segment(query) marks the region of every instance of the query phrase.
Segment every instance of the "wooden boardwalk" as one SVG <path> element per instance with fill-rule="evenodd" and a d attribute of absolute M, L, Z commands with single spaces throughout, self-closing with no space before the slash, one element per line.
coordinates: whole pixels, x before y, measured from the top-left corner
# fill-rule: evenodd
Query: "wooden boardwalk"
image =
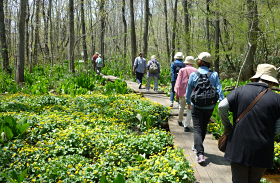
<path fill-rule="evenodd" d="M 223 156 L 225 154 L 219 151 L 217 145 L 217 140 L 215 140 L 211 134 L 207 134 L 204 143 L 205 154 L 205 159 L 206 159 L 205 163 L 201 165 L 196 162 L 195 156 L 196 156 L 192 149 L 193 142 L 192 121 L 191 124 L 191 132 L 184 132 L 184 128 L 178 125 L 177 121 L 178 115 L 178 106 L 174 102 L 174 106 L 172 109 L 172 116 L 170 117 L 168 122 L 170 131 L 174 138 L 174 145 L 180 149 L 184 149 L 184 153 L 186 157 L 190 163 L 193 167 L 195 173 L 194 174 L 196 179 L 195 183 L 232 183 L 231 176 L 231 171 L 229 162 L 224 161 Z M 135 92 L 139 92 L 143 93 L 144 97 L 148 98 L 152 101 L 157 102 L 167 107 L 170 103 L 169 98 L 164 93 L 160 92 L 156 92 L 152 91 L 148 92 L 144 89 L 139 89 L 137 83 L 130 81 L 126 81 L 129 87 L 132 88 Z M 107 80 L 111 80 L 113 81 L 118 78 L 111 76 L 104 76 Z"/>

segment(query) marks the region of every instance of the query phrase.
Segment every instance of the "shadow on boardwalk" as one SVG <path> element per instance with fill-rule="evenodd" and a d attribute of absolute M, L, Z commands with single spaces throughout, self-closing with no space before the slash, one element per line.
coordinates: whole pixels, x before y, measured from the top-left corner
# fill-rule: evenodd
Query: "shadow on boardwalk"
<path fill-rule="evenodd" d="M 196 156 L 192 150 L 194 139 L 193 141 L 192 122 L 191 125 L 191 132 L 184 132 L 184 128 L 178 125 L 177 121 L 178 109 L 179 111 L 177 104 L 175 104 L 171 111 L 172 116 L 170 117 L 168 122 L 170 131 L 174 138 L 174 144 L 179 149 L 183 148 L 187 159 L 193 167 L 195 172 L 194 174 L 196 179 L 195 183 L 228 183 L 232 182 L 231 177 L 231 171 L 229 162 L 224 161 L 223 156 L 225 154 L 219 151 L 217 145 L 217 140 L 215 140 L 211 134 L 207 134 L 204 143 L 205 154 L 205 159 L 206 159 L 205 163 L 201 165 L 196 162 L 195 156 Z M 137 83 L 130 81 L 126 81 L 129 87 L 133 89 L 135 92 L 139 92 L 143 93 L 144 97 L 149 99 L 154 102 L 158 102 L 158 103 L 167 107 L 170 103 L 169 97 L 168 97 L 162 92 L 156 92 L 152 91 L 148 92 L 142 87 L 140 90 Z M 108 80 L 114 81 L 114 80 L 119 78 L 112 76 L 103 76 Z"/>

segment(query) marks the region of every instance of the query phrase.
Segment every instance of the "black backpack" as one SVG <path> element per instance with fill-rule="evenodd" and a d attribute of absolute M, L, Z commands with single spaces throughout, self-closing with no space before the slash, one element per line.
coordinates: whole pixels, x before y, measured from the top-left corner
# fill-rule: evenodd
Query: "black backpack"
<path fill-rule="evenodd" d="M 191 102 L 195 105 L 200 107 L 209 106 L 213 104 L 216 104 L 219 98 L 219 94 L 217 92 L 215 87 L 214 87 L 209 79 L 210 75 L 214 72 L 210 70 L 209 71 L 207 74 L 201 74 L 197 71 L 195 72 L 198 76 L 198 78 L 197 83 L 191 95 Z"/>
<path fill-rule="evenodd" d="M 182 67 L 178 66 L 174 61 L 174 65 L 176 66 L 174 73 L 174 77 L 176 81 L 177 78 L 180 70 L 183 66 L 182 64 Z"/>

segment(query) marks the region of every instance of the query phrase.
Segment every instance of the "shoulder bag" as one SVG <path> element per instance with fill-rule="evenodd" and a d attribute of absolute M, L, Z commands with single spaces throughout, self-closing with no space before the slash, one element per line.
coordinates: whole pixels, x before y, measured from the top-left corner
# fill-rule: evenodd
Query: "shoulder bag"
<path fill-rule="evenodd" d="M 236 125 L 247 112 L 250 111 L 250 110 L 258 101 L 268 90 L 270 90 L 269 88 L 265 90 L 258 95 L 251 104 L 247 107 L 245 111 L 244 110 L 240 116 L 239 116 L 235 122 L 234 127 L 226 130 L 225 131 L 222 135 L 218 141 L 218 147 L 220 151 L 225 152 L 228 140 L 229 135 L 231 134 L 234 129 L 234 128 Z"/>

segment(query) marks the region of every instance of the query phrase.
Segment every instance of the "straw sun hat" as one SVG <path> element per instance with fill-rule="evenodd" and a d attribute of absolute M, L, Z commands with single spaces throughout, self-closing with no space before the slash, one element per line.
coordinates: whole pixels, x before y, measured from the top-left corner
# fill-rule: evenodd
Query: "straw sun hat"
<path fill-rule="evenodd" d="M 190 64 L 194 65 L 195 64 L 194 61 L 194 57 L 192 56 L 187 56 L 184 62 L 186 64 Z"/>
<path fill-rule="evenodd" d="M 277 79 L 278 73 L 277 69 L 274 65 L 268 64 L 260 64 L 257 66 L 257 70 L 256 73 L 253 77 L 249 78 L 252 79 L 250 80 L 259 78 L 261 79 L 272 82 L 277 85 L 279 85 L 279 83 Z"/>
<path fill-rule="evenodd" d="M 183 53 L 181 52 L 177 52 L 174 57 L 175 59 L 179 59 L 183 60 L 184 58 Z"/>
<path fill-rule="evenodd" d="M 198 59 L 205 62 L 210 63 L 211 63 L 211 55 L 207 52 L 203 52 L 199 54 L 198 58 L 195 59 L 198 60 Z"/>

